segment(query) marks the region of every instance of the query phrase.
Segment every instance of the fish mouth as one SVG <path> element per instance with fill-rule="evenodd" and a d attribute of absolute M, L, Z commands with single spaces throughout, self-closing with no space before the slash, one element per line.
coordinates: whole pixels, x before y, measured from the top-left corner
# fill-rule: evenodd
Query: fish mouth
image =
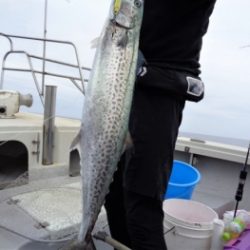
<path fill-rule="evenodd" d="M 125 29 L 129 30 L 134 28 L 135 26 L 133 19 L 134 18 L 129 18 L 122 13 L 120 13 L 109 20 L 111 21 L 111 22 L 117 26 L 118 26 Z"/>
<path fill-rule="evenodd" d="M 131 23 L 127 22 L 126 23 L 123 19 L 122 21 L 121 18 L 117 19 L 118 18 L 112 18 L 114 19 L 110 19 L 110 20 L 114 25 L 119 27 L 122 28 L 129 30 L 134 28 L 135 26 L 136 25 L 131 25 Z"/>
<path fill-rule="evenodd" d="M 118 6 L 116 10 L 115 11 L 113 7 L 111 10 L 110 17 L 111 22 L 116 25 L 123 28 L 127 29 L 131 29 L 135 27 L 135 12 L 133 6 L 129 3 L 125 1 L 122 1 Z M 120 1 L 116 0 L 115 2 L 119 2 Z"/>

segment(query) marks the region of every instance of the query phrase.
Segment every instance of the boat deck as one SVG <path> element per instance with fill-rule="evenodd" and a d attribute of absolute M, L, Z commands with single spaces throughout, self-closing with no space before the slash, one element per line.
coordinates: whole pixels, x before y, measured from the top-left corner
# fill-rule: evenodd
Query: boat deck
<path fill-rule="evenodd" d="M 80 211 L 81 203 L 80 177 L 67 177 L 63 176 L 46 180 L 35 181 L 25 185 L 1 191 L 0 206 L 0 214 L 3 219 L 0 224 L 31 238 L 40 239 L 45 239 L 49 236 L 52 241 L 51 243 L 41 243 L 29 240 L 10 232 L 0 228 L 0 249 L 7 250 L 12 250 L 23 249 L 21 250 L 46 249 L 52 250 L 60 248 L 66 242 L 58 243 L 53 243 L 54 239 L 67 237 L 72 233 L 77 232 L 79 228 L 81 215 Z M 233 199 L 238 180 L 237 179 L 238 170 L 234 170 L 236 167 L 229 164 L 226 171 L 222 167 L 214 166 L 198 168 L 202 175 L 202 180 L 196 188 L 193 195 L 193 199 L 201 202 L 213 208 L 222 214 L 226 210 L 230 210 L 234 208 L 234 204 Z M 108 228 L 104 211 L 102 211 L 94 231 L 108 231 Z M 249 194 L 250 186 L 250 182 L 247 180 L 243 201 L 240 205 L 242 208 L 250 210 Z M 111 250 L 112 248 L 105 243 L 94 240 L 98 250 Z"/>
<path fill-rule="evenodd" d="M 79 173 L 79 159 L 70 153 L 70 146 L 80 126 L 80 122 L 61 118 L 56 119 L 56 126 L 54 150 L 55 160 L 54 164 L 47 166 L 42 163 L 41 155 L 37 155 L 33 152 L 39 152 L 36 141 L 39 134 L 42 139 L 42 117 L 28 114 L 18 114 L 18 120 L 3 120 L 5 124 L 1 123 L 0 142 L 10 141 L 13 137 L 27 147 L 27 155 L 28 163 L 26 162 L 28 177 L 24 183 L 18 183 L 18 186 L 8 185 L 8 188 L 0 190 L 0 250 L 15 250 L 20 249 L 24 250 L 43 249 L 57 249 L 66 242 L 55 242 L 55 240 L 67 238 L 74 233 L 78 232 L 81 219 L 81 180 L 80 176 L 70 177 L 70 169 L 74 167 L 74 175 Z M 190 163 L 196 167 L 201 173 L 201 181 L 194 190 L 193 199 L 201 202 L 216 210 L 221 216 L 225 210 L 233 210 L 235 205 L 234 198 L 239 179 L 239 174 L 245 160 L 246 149 L 241 147 L 179 137 L 176 146 L 175 159 Z M 249 177 L 245 184 L 245 190 L 242 202 L 240 204 L 240 208 L 250 211 L 250 182 Z M 96 225 L 95 231 L 104 230 L 108 231 L 107 221 L 103 210 Z M 111 250 L 112 248 L 105 243 L 99 241 L 95 241 L 98 250 Z M 17 153 L 16 147 L 11 150 L 11 147 L 1 147 L 3 156 L 8 155 L 13 152 Z M 2 170 L 9 170 L 11 165 L 1 162 Z M 17 160 L 12 170 L 21 168 Z M 47 242 L 39 242 L 35 240 L 48 240 Z M 26 126 L 31 121 L 32 126 Z"/>
<path fill-rule="evenodd" d="M 25 250 L 44 249 L 58 249 L 66 243 L 65 239 L 72 237 L 79 229 L 81 218 L 81 192 L 80 177 L 59 177 L 48 180 L 44 180 L 18 187 L 1 191 L 0 206 L 0 214 L 2 219 L 0 224 L 0 250 L 12 250 L 21 249 Z M 97 222 L 94 232 L 101 231 L 108 231 L 107 223 L 104 211 L 102 211 Z M 105 243 L 95 240 L 97 249 L 109 250 L 113 249 Z M 48 242 L 36 242 L 36 240 L 46 240 L 47 238 Z M 3 227 L 13 230 L 13 232 L 5 230 Z M 58 239 L 62 239 L 62 242 L 56 242 Z"/>

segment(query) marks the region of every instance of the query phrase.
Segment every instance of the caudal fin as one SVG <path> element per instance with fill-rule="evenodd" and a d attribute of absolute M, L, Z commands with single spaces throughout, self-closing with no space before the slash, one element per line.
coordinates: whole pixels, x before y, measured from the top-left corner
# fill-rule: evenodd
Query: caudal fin
<path fill-rule="evenodd" d="M 85 243 L 83 250 L 96 250 L 96 248 L 93 241 L 92 236 L 91 239 L 88 243 Z"/>
<path fill-rule="evenodd" d="M 80 242 L 76 239 L 70 241 L 65 244 L 65 245 L 58 249 L 59 250 L 96 250 L 96 248 L 93 241 L 92 236 L 90 240 L 88 241 L 90 242 L 83 241 L 85 242 Z"/>

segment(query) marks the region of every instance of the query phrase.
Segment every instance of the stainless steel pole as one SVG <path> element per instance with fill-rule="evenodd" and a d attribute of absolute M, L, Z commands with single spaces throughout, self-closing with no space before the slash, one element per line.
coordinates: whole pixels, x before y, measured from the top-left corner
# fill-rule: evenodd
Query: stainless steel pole
<path fill-rule="evenodd" d="M 44 15 L 44 34 L 43 51 L 43 64 L 42 73 L 43 71 L 42 78 L 42 89 L 41 93 L 42 97 L 44 95 L 45 79 L 45 68 L 46 60 L 45 62 L 46 52 L 46 45 L 47 29 L 47 20 L 48 4 L 48 0 L 45 0 Z"/>
<path fill-rule="evenodd" d="M 56 93 L 57 87 L 55 86 L 46 86 L 45 97 L 44 117 L 43 130 L 43 152 L 42 163 L 45 165 L 49 165 L 53 164 L 54 160 L 54 153 L 53 155 L 54 143 L 55 123 L 55 117 L 56 97 Z"/>

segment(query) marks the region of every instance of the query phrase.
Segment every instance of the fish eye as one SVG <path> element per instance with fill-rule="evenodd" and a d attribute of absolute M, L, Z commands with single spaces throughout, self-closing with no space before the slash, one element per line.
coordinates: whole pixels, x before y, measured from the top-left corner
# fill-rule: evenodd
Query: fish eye
<path fill-rule="evenodd" d="M 140 8 L 142 4 L 143 3 L 139 0 L 135 0 L 134 3 L 134 5 L 138 8 Z"/>

